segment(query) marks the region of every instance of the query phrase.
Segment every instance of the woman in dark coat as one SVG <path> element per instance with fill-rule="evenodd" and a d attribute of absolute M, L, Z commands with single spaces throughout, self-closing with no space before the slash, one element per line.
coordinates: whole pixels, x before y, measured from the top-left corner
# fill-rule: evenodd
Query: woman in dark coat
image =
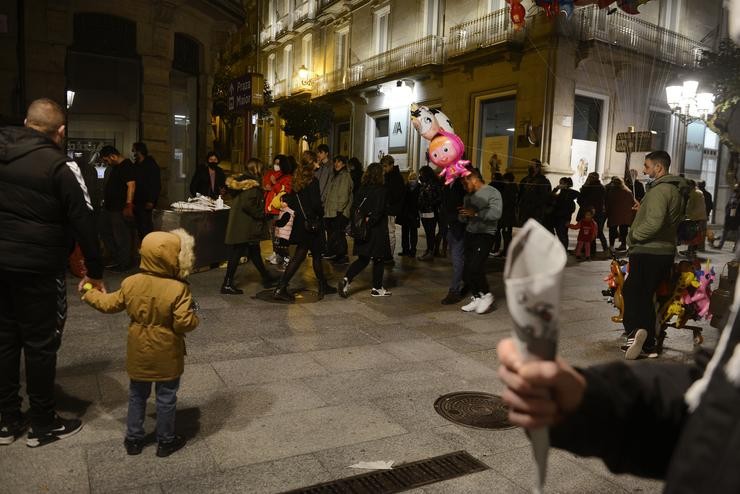
<path fill-rule="evenodd" d="M 503 240 L 503 249 L 497 255 L 505 258 L 512 239 L 513 231 L 513 227 L 516 221 L 518 214 L 517 210 L 518 198 L 518 188 L 513 173 L 508 172 L 503 175 L 503 181 L 504 187 L 501 193 L 503 206 L 502 216 L 499 220 L 498 224 Z"/>
<path fill-rule="evenodd" d="M 409 175 L 405 190 L 402 206 L 399 214 L 396 219 L 396 224 L 402 225 L 402 232 L 401 236 L 402 250 L 399 256 L 415 257 L 417 248 L 418 238 L 418 229 L 420 225 L 419 212 L 419 197 L 420 189 L 416 174 L 412 171 Z"/>
<path fill-rule="evenodd" d="M 580 199 L 579 193 L 572 189 L 573 183 L 572 179 L 568 177 L 562 177 L 559 181 L 558 187 L 552 192 L 549 216 L 549 225 L 557 236 L 567 252 L 569 242 L 568 235 L 568 225 L 570 224 L 572 215 L 576 207 L 576 201 Z"/>
<path fill-rule="evenodd" d="M 226 177 L 223 169 L 218 166 L 220 159 L 218 155 L 214 152 L 208 152 L 206 160 L 206 164 L 197 166 L 193 177 L 190 184 L 190 190 L 191 196 L 195 197 L 198 193 L 204 196 L 207 196 L 214 200 L 226 193 Z"/>
<path fill-rule="evenodd" d="M 339 283 L 338 290 L 340 295 L 346 299 L 349 295 L 350 282 L 373 260 L 373 279 L 371 295 L 377 297 L 390 296 L 391 292 L 383 288 L 384 259 L 390 256 L 390 242 L 387 217 L 387 190 L 384 186 L 383 166 L 378 163 L 372 163 L 367 168 L 362 179 L 362 185 L 354 200 L 355 209 L 359 208 L 370 228 L 366 241 L 355 241 L 353 253 L 359 257 L 349 267 L 344 277 Z"/>
<path fill-rule="evenodd" d="M 421 222 L 424 229 L 426 240 L 426 249 L 424 254 L 418 258 L 421 261 L 433 261 L 435 248 L 438 246 L 436 230 L 439 219 L 439 210 L 442 199 L 442 184 L 430 166 L 427 165 L 420 168 L 419 172 L 420 190 L 418 200 L 418 205 Z"/>
<path fill-rule="evenodd" d="M 616 250 L 626 250 L 626 240 L 628 229 L 634 218 L 635 213 L 633 206 L 637 203 L 630 190 L 624 184 L 621 178 L 615 176 L 606 187 L 605 202 L 605 206 L 608 223 L 609 233 L 609 248 L 613 249 L 616 238 L 619 237 L 620 243 Z"/>
<path fill-rule="evenodd" d="M 323 299 L 325 294 L 336 293 L 335 289 L 327 284 L 321 259 L 325 249 L 325 234 L 323 226 L 323 219 L 324 215 L 318 181 L 314 178 L 314 164 L 303 160 L 293 174 L 292 183 L 292 192 L 283 196 L 284 200 L 288 207 L 294 211 L 294 218 L 289 243 L 296 245 L 296 249 L 287 266 L 273 294 L 274 299 L 292 302 L 296 299 L 288 289 L 289 283 L 300 267 L 310 251 L 312 256 L 312 264 L 314 272 L 319 284 L 319 299 Z M 307 224 L 316 226 L 315 231 L 309 231 Z"/>
<path fill-rule="evenodd" d="M 268 288 L 274 285 L 277 277 L 269 273 L 263 263 L 260 252 L 260 241 L 269 238 L 266 228 L 266 221 L 264 211 L 264 196 L 260 186 L 261 182 L 262 162 L 253 158 L 246 163 L 246 172 L 241 175 L 227 178 L 226 183 L 234 198 L 229 214 L 225 243 L 232 246 L 224 280 L 220 290 L 222 294 L 228 294 L 232 295 L 243 294 L 243 290 L 237 288 L 233 282 L 240 258 L 246 254 L 262 277 L 263 287 Z"/>
<path fill-rule="evenodd" d="M 603 231 L 606 220 L 605 205 L 605 189 L 599 178 L 598 172 L 592 172 L 588 174 L 585 182 L 581 188 L 578 203 L 580 208 L 576 218 L 579 222 L 587 209 L 593 209 L 594 213 L 593 218 L 597 225 L 597 237 L 600 241 L 604 252 L 607 252 L 607 243 Z M 594 240 L 591 250 L 592 254 L 596 252 L 596 244 Z"/>

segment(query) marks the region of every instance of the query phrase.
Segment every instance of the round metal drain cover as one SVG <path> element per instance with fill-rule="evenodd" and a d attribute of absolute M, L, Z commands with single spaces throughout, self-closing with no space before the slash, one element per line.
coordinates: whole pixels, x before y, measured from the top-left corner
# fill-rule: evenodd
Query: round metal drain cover
<path fill-rule="evenodd" d="M 295 304 L 313 303 L 318 301 L 318 292 L 299 288 L 290 290 L 295 297 Z M 267 289 L 259 292 L 253 297 L 256 299 L 267 302 L 279 304 L 289 304 L 294 303 L 281 300 L 277 300 L 273 298 L 274 289 Z"/>
<path fill-rule="evenodd" d="M 487 393 L 477 392 L 456 392 L 439 397 L 435 402 L 434 407 L 438 414 L 450 421 L 457 424 L 473 428 L 502 430 L 516 427 L 507 420 L 508 408 L 499 396 Z"/>

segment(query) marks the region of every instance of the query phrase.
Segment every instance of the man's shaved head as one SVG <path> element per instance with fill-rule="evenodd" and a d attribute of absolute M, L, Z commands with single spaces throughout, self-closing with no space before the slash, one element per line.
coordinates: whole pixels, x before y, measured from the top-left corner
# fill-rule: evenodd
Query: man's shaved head
<path fill-rule="evenodd" d="M 53 100 L 46 98 L 42 98 L 33 101 L 27 111 L 25 125 L 54 138 L 65 122 L 65 113 L 61 106 Z"/>

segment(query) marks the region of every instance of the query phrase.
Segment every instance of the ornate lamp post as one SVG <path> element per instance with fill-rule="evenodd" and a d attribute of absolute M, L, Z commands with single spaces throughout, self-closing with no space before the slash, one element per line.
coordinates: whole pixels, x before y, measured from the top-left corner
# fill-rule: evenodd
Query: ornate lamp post
<path fill-rule="evenodd" d="M 709 92 L 698 92 L 699 86 L 699 82 L 692 78 L 684 80 L 681 84 L 672 84 L 666 87 L 666 96 L 668 105 L 673 113 L 685 125 L 697 120 L 704 120 L 714 110 L 714 95 Z"/>

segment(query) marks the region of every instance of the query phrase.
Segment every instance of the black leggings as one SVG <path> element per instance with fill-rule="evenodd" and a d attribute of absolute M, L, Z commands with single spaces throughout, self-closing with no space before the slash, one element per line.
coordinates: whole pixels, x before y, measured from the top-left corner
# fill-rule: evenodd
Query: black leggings
<path fill-rule="evenodd" d="M 472 234 L 466 232 L 464 246 L 464 258 L 463 277 L 466 284 L 473 296 L 484 295 L 490 291 L 486 276 L 486 261 L 491 250 L 494 240 L 494 236 L 490 234 Z"/>
<path fill-rule="evenodd" d="M 435 249 L 435 233 L 437 221 L 433 216 L 432 218 L 421 218 L 421 222 L 423 227 L 426 239 L 426 252 L 433 252 Z"/>
<path fill-rule="evenodd" d="M 226 278 L 233 280 L 240 260 L 244 255 L 246 253 L 248 257 L 263 278 L 264 279 L 268 277 L 267 271 L 262 261 L 260 247 L 259 243 L 242 243 L 232 245 L 232 249 L 231 254 L 228 260 L 226 272 Z"/>
<path fill-rule="evenodd" d="M 610 247 L 613 247 L 616 239 L 619 238 L 620 244 L 624 245 L 625 244 L 629 226 L 627 225 L 609 225 L 609 243 Z"/>
<path fill-rule="evenodd" d="M 316 277 L 320 285 L 324 285 L 326 282 L 321 259 L 323 250 L 316 245 L 312 246 L 298 244 L 296 247 L 294 254 L 291 258 L 279 282 L 279 287 L 286 287 L 294 276 L 300 267 L 310 251 L 312 256 L 312 266 Z"/>
<path fill-rule="evenodd" d="M 376 289 L 383 288 L 384 260 L 380 257 L 372 257 L 373 264 L 372 273 L 372 287 Z M 360 255 L 349 267 L 345 276 L 348 280 L 350 282 L 361 272 L 367 267 L 370 262 L 371 258 L 367 256 Z"/>

